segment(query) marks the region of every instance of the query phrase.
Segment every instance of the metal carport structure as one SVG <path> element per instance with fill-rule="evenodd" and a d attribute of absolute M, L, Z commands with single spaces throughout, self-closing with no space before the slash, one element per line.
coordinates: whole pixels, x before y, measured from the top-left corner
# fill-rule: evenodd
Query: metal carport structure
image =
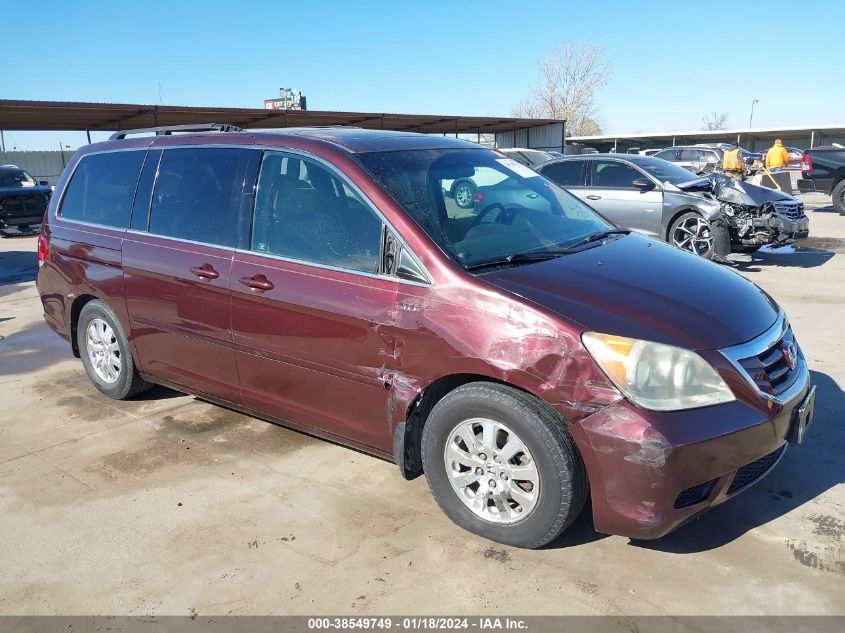
<path fill-rule="evenodd" d="M 559 136 L 562 144 L 563 124 L 561 120 L 479 116 L 463 116 L 292 110 L 271 110 L 260 108 L 211 107 L 47 101 L 0 100 L 0 131 L 42 130 L 116 131 L 129 129 L 214 122 L 230 124 L 246 128 L 279 128 L 299 126 L 355 126 L 364 128 L 446 134 L 494 134 L 507 133 L 518 139 L 520 134 L 534 128 L 553 126 L 561 129 Z"/>

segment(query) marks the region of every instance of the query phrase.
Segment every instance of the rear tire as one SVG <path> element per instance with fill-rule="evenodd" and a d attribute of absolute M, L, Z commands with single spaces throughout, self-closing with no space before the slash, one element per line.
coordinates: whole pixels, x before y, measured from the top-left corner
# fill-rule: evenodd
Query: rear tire
<path fill-rule="evenodd" d="M 832 198 L 833 206 L 840 215 L 845 215 L 845 179 L 843 179 L 835 186 L 832 192 Z"/>
<path fill-rule="evenodd" d="M 141 377 L 134 363 L 128 341 L 116 316 L 110 307 L 100 300 L 92 300 L 85 305 L 80 314 L 76 330 L 77 344 L 84 367 L 89 378 L 99 391 L 110 398 L 120 400 L 129 398 L 149 389 L 152 385 Z"/>
<path fill-rule="evenodd" d="M 690 211 L 682 214 L 673 221 L 669 229 L 667 242 L 679 248 L 700 256 L 706 259 L 712 259 L 714 255 L 714 233 L 712 225 L 698 213 Z"/>
<path fill-rule="evenodd" d="M 424 471 L 433 496 L 446 515 L 464 529 L 488 539 L 516 547 L 537 548 L 553 540 L 563 532 L 580 514 L 588 494 L 587 476 L 579 454 L 564 422 L 550 406 L 531 395 L 507 386 L 484 382 L 474 382 L 462 386 L 447 394 L 432 410 L 423 429 L 422 456 Z"/>

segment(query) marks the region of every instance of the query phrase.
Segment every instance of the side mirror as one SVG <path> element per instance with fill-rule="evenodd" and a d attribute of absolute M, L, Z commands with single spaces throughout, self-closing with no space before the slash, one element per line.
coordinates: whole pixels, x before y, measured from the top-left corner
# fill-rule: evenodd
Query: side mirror
<path fill-rule="evenodd" d="M 49 186 L 49 185 L 48 181 L 42 180 L 37 183 L 41 186 Z"/>
<path fill-rule="evenodd" d="M 636 188 L 643 192 L 653 190 L 656 186 L 654 182 L 647 178 L 643 177 L 634 180 L 632 184 Z"/>

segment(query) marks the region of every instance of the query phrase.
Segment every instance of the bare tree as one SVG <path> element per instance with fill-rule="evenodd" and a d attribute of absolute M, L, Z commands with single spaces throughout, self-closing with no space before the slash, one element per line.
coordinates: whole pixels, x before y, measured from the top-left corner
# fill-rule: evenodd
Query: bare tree
<path fill-rule="evenodd" d="M 722 130 L 726 129 L 726 125 L 727 117 L 725 113 L 718 114 L 714 111 L 706 115 L 702 118 L 702 130 L 713 131 Z"/>
<path fill-rule="evenodd" d="M 538 118 L 557 118 L 566 120 L 568 133 L 572 135 L 585 135 L 602 133 L 597 121 L 598 107 L 595 101 L 597 91 L 606 85 L 610 76 L 610 64 L 605 58 L 603 49 L 598 45 L 566 43 L 563 47 L 555 47 L 544 57 L 538 61 L 538 77 L 529 97 L 513 109 L 514 116 Z"/>

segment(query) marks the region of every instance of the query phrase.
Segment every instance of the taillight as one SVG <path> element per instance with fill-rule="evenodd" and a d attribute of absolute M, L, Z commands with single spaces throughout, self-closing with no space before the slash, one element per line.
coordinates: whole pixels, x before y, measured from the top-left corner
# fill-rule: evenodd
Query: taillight
<path fill-rule="evenodd" d="M 37 246 L 38 258 L 39 266 L 44 264 L 47 261 L 49 249 L 49 241 L 46 235 L 45 236 L 43 233 L 38 235 Z"/>
<path fill-rule="evenodd" d="M 802 161 L 801 166 L 802 172 L 810 172 L 813 168 L 812 159 L 808 154 L 804 153 L 802 157 Z"/>

